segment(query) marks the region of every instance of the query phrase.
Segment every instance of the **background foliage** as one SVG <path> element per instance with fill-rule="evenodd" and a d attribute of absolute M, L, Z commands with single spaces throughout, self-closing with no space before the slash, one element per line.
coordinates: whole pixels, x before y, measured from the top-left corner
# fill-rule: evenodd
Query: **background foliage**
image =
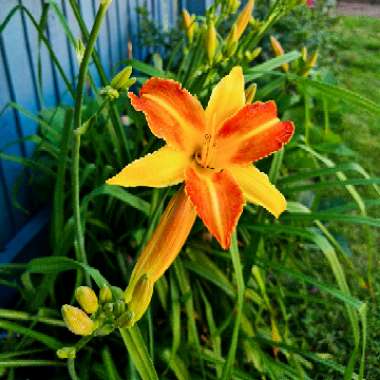
<path fill-rule="evenodd" d="M 13 310 L 0 309 L 0 328 L 5 331 L 0 350 L 0 375 L 7 379 L 37 377 L 84 379 L 122 379 L 155 378 L 153 373 L 141 371 L 150 355 L 160 379 L 256 379 L 362 379 L 368 362 L 367 379 L 376 379 L 375 358 L 378 354 L 374 333 L 369 334 L 368 357 L 366 361 L 367 302 L 370 306 L 370 330 L 375 330 L 378 318 L 372 304 L 378 296 L 376 244 L 378 236 L 374 232 L 380 225 L 375 213 L 380 203 L 377 173 L 355 150 L 357 146 L 345 141 L 346 107 L 377 116 L 368 117 L 367 124 L 380 114 L 380 109 L 376 103 L 336 85 L 335 72 L 328 67 L 315 67 L 307 77 L 300 75 L 303 63 L 300 50 L 306 44 L 311 52 L 324 40 L 328 21 L 322 9 L 312 10 L 288 1 L 258 4 L 256 21 L 251 23 L 234 54 L 228 56 L 224 41 L 236 17 L 227 7 L 227 2 L 216 1 L 206 15 L 197 17 L 198 29 L 190 44 L 182 27 L 166 35 L 157 34 L 142 10 L 142 20 L 147 26 L 142 38 L 157 49 L 145 62 L 130 60 L 138 80 L 135 90 L 150 76 L 174 77 L 205 103 L 212 87 L 233 65 L 242 64 L 247 83 L 258 83 L 257 100 L 276 99 L 282 118 L 295 120 L 297 135 L 286 149 L 260 162 L 259 168 L 267 173 L 289 200 L 288 211 L 276 222 L 263 210 L 248 205 L 241 220 L 231 252 L 223 252 L 206 232 L 201 223 L 197 223 L 184 250 L 162 280 L 157 284 L 151 308 L 139 324 L 142 335 L 134 335 L 137 341 L 117 333 L 78 341 L 64 327 L 58 310 L 63 303 L 72 303 L 74 288 L 86 282 L 95 288 L 108 280 L 112 285 L 125 288 L 137 254 L 152 232 L 172 190 L 142 188 L 127 190 L 105 186 L 103 181 L 131 160 L 157 148 L 161 143 L 149 133 L 143 116 L 133 109 L 124 93 L 112 103 L 102 95 L 88 76 L 87 86 L 92 95 L 85 97 L 81 120 L 89 122 L 78 147 L 73 129 L 73 109 L 64 105 L 35 115 L 40 124 L 39 133 L 33 137 L 39 144 L 31 164 L 36 192 L 43 201 L 52 197 L 51 238 L 47 256 L 22 264 L 11 263 L 0 268 L 1 282 L 17 289 L 20 295 Z M 219 33 L 217 55 L 212 63 L 207 60 L 205 37 L 209 23 L 214 22 Z M 289 53 L 275 59 L 269 47 L 269 33 L 275 33 Z M 59 361 L 54 353 L 58 348 L 76 345 L 78 353 L 75 360 Z M 72 213 L 78 188 L 80 198 L 79 209 L 81 222 L 79 236 L 85 239 L 84 252 L 78 250 L 78 226 Z M 92 57 L 105 87 L 109 83 L 94 52 Z M 75 183 L 75 160 L 80 146 L 79 183 Z M 252 52 L 259 46 L 264 48 L 260 55 L 252 61 L 244 52 Z M 77 13 L 85 45 L 88 41 L 88 31 Z M 283 63 L 291 63 L 287 74 L 280 70 Z M 279 23 L 269 30 L 271 14 Z M 214 12 L 217 5 L 223 6 L 219 14 Z M 317 37 L 311 32 L 319 25 Z"/>

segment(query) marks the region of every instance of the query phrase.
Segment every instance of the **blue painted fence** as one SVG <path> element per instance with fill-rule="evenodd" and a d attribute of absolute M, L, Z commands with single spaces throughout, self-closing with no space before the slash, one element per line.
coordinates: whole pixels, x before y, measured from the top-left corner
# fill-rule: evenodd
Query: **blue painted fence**
<path fill-rule="evenodd" d="M 36 115 L 41 109 L 63 103 L 73 103 L 65 88 L 64 82 L 45 46 L 41 42 L 32 21 L 27 12 L 18 10 L 13 15 L 2 31 L 0 37 L 0 219 L 0 263 L 10 261 L 25 245 L 29 240 L 41 230 L 48 217 L 47 213 L 43 211 L 30 215 L 15 207 L 12 200 L 15 188 L 19 188 L 17 199 L 26 210 L 33 202 L 26 183 L 25 169 L 18 163 L 7 159 L 6 155 L 13 157 L 28 158 L 33 152 L 34 144 L 28 137 L 36 133 L 37 125 L 29 116 L 10 105 L 17 104 L 32 115 Z M 185 1 L 175 0 L 113 0 L 110 7 L 96 46 L 102 62 L 109 75 L 119 62 L 127 57 L 128 40 L 132 42 L 134 58 L 141 58 L 145 50 L 139 44 L 139 22 L 135 7 L 146 6 L 152 17 L 161 28 L 166 29 L 174 25 L 182 8 L 186 8 L 195 13 L 202 13 L 212 0 Z M 75 83 L 78 67 L 73 46 L 59 21 L 59 11 L 66 21 L 75 39 L 80 38 L 80 33 L 68 0 L 0 0 L 0 25 L 4 25 L 5 20 L 14 7 L 25 7 L 30 11 L 30 15 L 39 23 L 45 6 L 49 5 L 49 9 L 44 34 L 52 44 L 55 53 L 69 81 Z M 91 27 L 100 0 L 76 0 L 79 6 L 87 27 Z"/>

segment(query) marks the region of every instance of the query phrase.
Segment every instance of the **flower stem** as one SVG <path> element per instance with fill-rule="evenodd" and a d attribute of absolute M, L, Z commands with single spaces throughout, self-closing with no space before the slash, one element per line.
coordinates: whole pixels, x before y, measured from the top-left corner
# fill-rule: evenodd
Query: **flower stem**
<path fill-rule="evenodd" d="M 108 7 L 110 5 L 110 1 L 102 1 L 96 16 L 94 24 L 89 37 L 87 46 L 80 66 L 77 89 L 76 89 L 74 113 L 74 142 L 72 166 L 72 181 L 73 201 L 74 219 L 76 240 L 75 248 L 77 255 L 77 259 L 84 263 L 87 263 L 87 258 L 85 248 L 84 238 L 81 221 L 80 206 L 79 166 L 81 134 L 80 130 L 82 119 L 82 114 L 83 93 L 88 67 L 95 43 L 98 35 Z M 91 287 L 91 281 L 89 276 L 86 272 L 86 283 Z"/>
<path fill-rule="evenodd" d="M 235 319 L 230 348 L 228 354 L 227 359 L 225 362 L 221 378 L 223 380 L 227 380 L 232 378 L 232 372 L 236 354 L 238 342 L 241 319 L 243 307 L 245 286 L 244 281 L 242 268 L 240 259 L 240 255 L 237 242 L 237 237 L 235 232 L 232 237 L 232 242 L 230 251 L 231 253 L 232 261 L 236 279 L 237 291 L 237 299 Z"/>

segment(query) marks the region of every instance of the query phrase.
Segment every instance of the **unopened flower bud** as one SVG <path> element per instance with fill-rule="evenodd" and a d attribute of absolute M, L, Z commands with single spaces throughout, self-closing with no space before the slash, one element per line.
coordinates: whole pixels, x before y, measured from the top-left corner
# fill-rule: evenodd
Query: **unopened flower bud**
<path fill-rule="evenodd" d="M 90 287 L 85 286 L 81 286 L 76 289 L 75 293 L 75 297 L 77 301 L 81 307 L 86 313 L 91 314 L 95 313 L 97 311 L 98 307 L 98 299 L 95 293 Z"/>
<path fill-rule="evenodd" d="M 233 13 L 237 12 L 236 11 L 239 7 L 241 3 L 239 0 L 228 0 L 228 12 Z"/>
<path fill-rule="evenodd" d="M 227 38 L 226 47 L 227 56 L 229 57 L 233 55 L 236 50 L 238 44 L 237 29 L 236 25 L 233 25 Z"/>
<path fill-rule="evenodd" d="M 312 68 L 316 65 L 318 57 L 318 50 L 316 50 L 309 58 L 306 62 L 305 68 L 302 74 L 305 77 L 309 74 Z"/>
<path fill-rule="evenodd" d="M 114 88 L 110 86 L 106 86 L 100 90 L 100 94 L 107 97 L 112 101 L 118 98 L 119 96 L 119 92 Z"/>
<path fill-rule="evenodd" d="M 252 13 L 254 6 L 254 0 L 248 0 L 247 4 L 245 6 L 239 15 L 236 24 L 237 32 L 236 30 L 237 40 L 238 40 L 244 32 L 251 18 Z"/>
<path fill-rule="evenodd" d="M 213 22 L 211 20 L 208 25 L 206 37 L 206 46 L 208 58 L 210 64 L 212 63 L 214 58 L 217 46 L 217 36 L 215 26 Z"/>
<path fill-rule="evenodd" d="M 301 50 L 301 57 L 304 62 L 306 62 L 308 57 L 308 52 L 307 47 L 303 46 Z"/>
<path fill-rule="evenodd" d="M 103 311 L 104 311 L 106 315 L 112 315 L 113 313 L 114 308 L 114 304 L 112 303 L 106 303 L 103 307 Z"/>
<path fill-rule="evenodd" d="M 282 46 L 278 40 L 273 36 L 270 36 L 270 40 L 272 48 L 277 58 L 278 57 L 284 55 L 284 50 Z M 285 63 L 282 65 L 281 66 L 284 72 L 288 72 L 289 70 L 289 64 L 287 63 Z"/>
<path fill-rule="evenodd" d="M 123 312 L 124 314 L 125 308 L 125 302 L 123 300 L 119 300 L 115 302 L 114 307 L 114 315 L 116 316 L 120 316 Z"/>
<path fill-rule="evenodd" d="M 186 31 L 186 35 L 187 35 L 189 41 L 191 42 L 193 39 L 194 34 L 196 25 L 195 19 L 195 15 L 190 15 L 188 11 L 185 8 L 184 10 L 183 8 L 182 13 L 183 24 Z"/>
<path fill-rule="evenodd" d="M 134 313 L 129 310 L 127 311 L 121 315 L 117 321 L 117 323 L 118 327 L 127 328 L 132 326 L 134 322 Z"/>
<path fill-rule="evenodd" d="M 94 323 L 88 316 L 84 311 L 76 307 L 69 305 L 63 305 L 61 310 L 62 312 L 63 319 L 68 329 L 72 332 L 77 335 L 85 336 L 90 335 L 93 333 L 95 327 Z"/>
<path fill-rule="evenodd" d="M 134 84 L 136 80 L 136 78 L 130 78 L 130 76 L 132 72 L 132 68 L 131 66 L 127 66 L 122 70 L 114 76 L 111 82 L 111 87 L 119 91 L 123 91 L 128 90 L 130 86 Z"/>
<path fill-rule="evenodd" d="M 76 351 L 75 347 L 70 346 L 68 347 L 62 347 L 62 348 L 57 350 L 56 353 L 57 357 L 60 359 L 75 359 L 76 355 Z"/>
<path fill-rule="evenodd" d="M 260 47 L 256 48 L 251 52 L 249 51 L 246 51 L 244 55 L 249 60 L 247 61 L 251 62 L 261 54 L 262 50 L 262 48 Z"/>
<path fill-rule="evenodd" d="M 81 39 L 77 39 L 75 42 L 75 51 L 77 59 L 79 64 L 82 62 L 85 50 L 85 47 Z"/>
<path fill-rule="evenodd" d="M 95 331 L 97 332 L 93 333 L 97 336 L 104 336 L 108 335 L 113 332 L 114 328 L 115 327 L 111 324 L 105 324 Z"/>
<path fill-rule="evenodd" d="M 152 296 L 153 290 L 153 282 L 149 279 L 147 275 L 143 275 L 137 282 L 133 290 L 132 297 L 128 305 L 128 310 L 133 313 L 133 318 L 132 325 L 142 317 L 148 306 L 150 302 Z"/>
<path fill-rule="evenodd" d="M 99 299 L 100 303 L 106 303 L 111 301 L 112 299 L 112 293 L 110 288 L 106 285 L 105 285 L 100 289 L 99 294 Z"/>
<path fill-rule="evenodd" d="M 257 88 L 257 84 L 255 83 L 254 83 L 250 85 L 245 92 L 246 102 L 246 104 L 251 104 L 253 102 L 256 92 Z"/>

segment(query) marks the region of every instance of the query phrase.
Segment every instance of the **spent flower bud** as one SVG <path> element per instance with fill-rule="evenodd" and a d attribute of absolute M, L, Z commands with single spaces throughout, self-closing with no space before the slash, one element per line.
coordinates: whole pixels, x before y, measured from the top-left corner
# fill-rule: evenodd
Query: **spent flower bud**
<path fill-rule="evenodd" d="M 84 311 L 76 307 L 71 306 L 66 304 L 62 306 L 61 312 L 62 312 L 63 319 L 68 329 L 76 335 L 87 336 L 92 334 L 94 330 L 95 326 L 94 322 L 92 321 Z"/>
<path fill-rule="evenodd" d="M 77 39 L 75 42 L 75 51 L 77 59 L 79 64 L 81 64 L 82 61 L 84 56 L 85 51 L 85 47 L 81 39 Z"/>
<path fill-rule="evenodd" d="M 98 299 L 94 291 L 90 287 L 86 286 L 81 286 L 76 289 L 75 293 L 75 297 L 77 301 L 81 307 L 86 313 L 91 314 L 95 313 L 97 310 L 99 305 L 98 304 Z"/>

